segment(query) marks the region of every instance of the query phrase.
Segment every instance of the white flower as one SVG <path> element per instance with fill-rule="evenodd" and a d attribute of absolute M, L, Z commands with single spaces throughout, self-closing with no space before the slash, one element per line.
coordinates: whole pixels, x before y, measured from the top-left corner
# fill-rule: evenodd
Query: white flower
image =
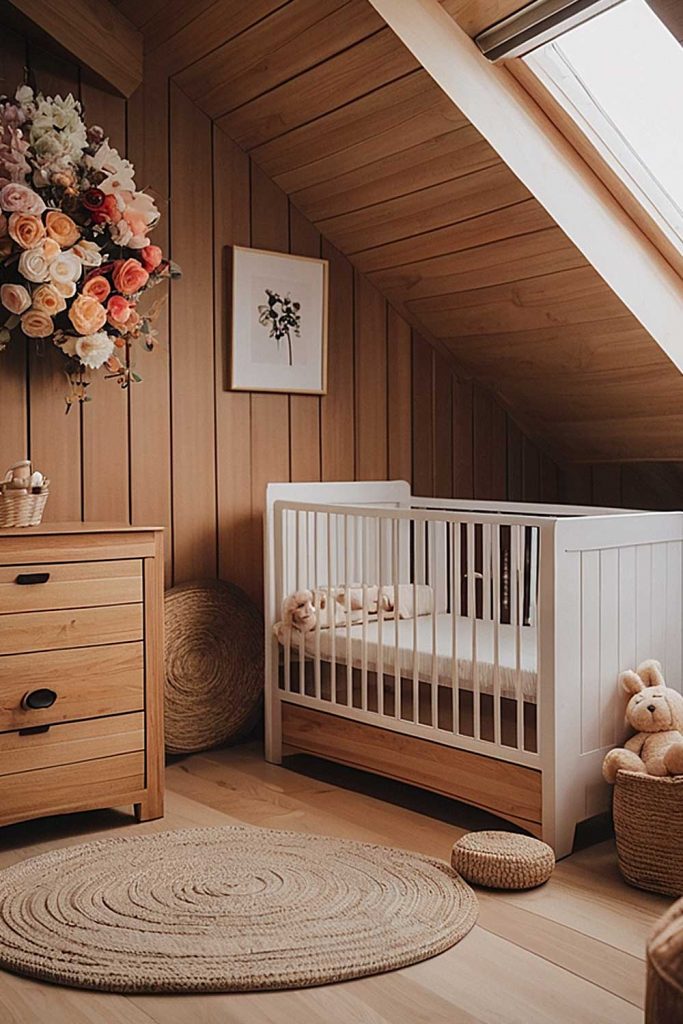
<path fill-rule="evenodd" d="M 121 213 L 120 219 L 116 222 L 109 225 L 110 234 L 113 240 L 122 246 L 137 249 L 142 249 L 149 245 L 150 241 L 147 233 L 153 229 L 159 218 L 159 212 L 151 196 L 144 192 L 133 193 L 122 190 L 117 196 L 117 205 Z"/>
<path fill-rule="evenodd" d="M 97 267 L 101 265 L 102 261 L 102 255 L 100 250 L 96 243 L 81 238 L 72 248 L 72 252 L 80 259 L 83 266 L 90 267 Z"/>
<path fill-rule="evenodd" d="M 50 279 L 50 266 L 41 248 L 22 251 L 18 264 L 19 273 L 27 280 L 34 283 L 44 283 Z"/>
<path fill-rule="evenodd" d="M 131 162 L 121 156 L 117 150 L 111 146 L 107 138 L 98 148 L 94 155 L 85 157 L 85 162 L 88 167 L 105 175 L 105 179 L 98 187 L 108 195 L 122 189 L 131 192 L 135 190 L 134 173 L 134 167 Z"/>
<path fill-rule="evenodd" d="M 48 268 L 50 281 L 61 291 L 60 285 L 68 286 L 79 279 L 82 271 L 82 265 L 80 260 L 73 250 L 68 250 L 61 253 L 51 260 Z"/>
<path fill-rule="evenodd" d="M 18 87 L 15 93 L 15 99 L 20 106 L 24 108 L 30 107 L 35 108 L 34 94 L 33 89 L 28 85 L 25 84 Z"/>
<path fill-rule="evenodd" d="M 114 343 L 109 334 L 104 331 L 100 331 L 89 335 L 83 336 L 75 339 L 75 352 L 82 364 L 91 369 L 99 369 L 112 354 L 114 349 Z"/>
<path fill-rule="evenodd" d="M 59 282 L 52 280 L 52 287 L 62 296 L 67 299 L 72 298 L 76 293 L 76 283 L 72 281 L 70 282 Z"/>

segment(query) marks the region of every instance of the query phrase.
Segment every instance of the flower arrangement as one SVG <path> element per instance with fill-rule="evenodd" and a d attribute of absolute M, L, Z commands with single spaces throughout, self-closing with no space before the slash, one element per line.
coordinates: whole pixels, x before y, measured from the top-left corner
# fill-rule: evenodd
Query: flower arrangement
<path fill-rule="evenodd" d="M 156 343 L 152 323 L 159 310 L 159 302 L 145 313 L 138 307 L 141 296 L 160 281 L 179 275 L 179 271 L 148 238 L 161 216 L 150 194 L 136 187 L 133 165 L 118 153 L 99 126 L 86 127 L 80 103 L 71 95 L 47 97 L 23 84 L 12 98 L 0 95 L 0 351 L 17 335 L 30 339 L 52 339 L 68 360 L 65 370 L 70 383 L 66 411 L 77 401 L 87 401 L 88 370 L 102 370 L 124 388 L 141 379 L 132 369 L 131 347 L 138 341 L 151 351 Z"/>

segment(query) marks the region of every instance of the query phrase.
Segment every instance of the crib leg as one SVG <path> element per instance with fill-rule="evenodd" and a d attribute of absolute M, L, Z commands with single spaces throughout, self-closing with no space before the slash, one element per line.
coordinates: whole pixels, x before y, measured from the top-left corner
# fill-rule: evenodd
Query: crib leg
<path fill-rule="evenodd" d="M 281 703 L 278 682 L 278 663 L 277 656 L 271 649 L 266 672 L 265 701 L 265 757 L 268 762 L 275 764 L 282 764 L 282 734 Z"/>
<path fill-rule="evenodd" d="M 559 813 L 559 808 L 554 827 L 543 826 L 542 833 L 543 841 L 549 844 L 553 849 L 557 861 L 572 854 L 573 850 L 577 820 L 574 814 Z"/>

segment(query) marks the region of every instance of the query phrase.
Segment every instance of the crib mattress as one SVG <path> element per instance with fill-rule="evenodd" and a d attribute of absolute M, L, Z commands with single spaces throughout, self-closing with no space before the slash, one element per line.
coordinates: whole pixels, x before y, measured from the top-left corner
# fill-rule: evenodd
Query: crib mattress
<path fill-rule="evenodd" d="M 417 676 L 421 681 L 431 682 L 435 677 L 440 685 L 451 687 L 452 683 L 453 618 L 449 613 L 435 615 L 435 644 L 433 638 L 433 618 L 430 614 L 416 619 L 385 620 L 382 626 L 382 663 L 385 676 L 398 674 L 412 679 L 414 668 L 414 640 L 416 635 L 416 658 Z M 518 678 L 524 700 L 535 703 L 537 690 L 537 636 L 535 627 L 523 626 L 521 632 L 519 672 L 517 665 L 517 627 L 507 624 L 498 624 L 498 682 L 500 695 L 516 699 Z M 319 630 L 306 634 L 304 643 L 307 655 L 314 658 L 319 645 L 320 658 L 331 662 L 333 646 L 335 661 L 345 665 L 349 659 L 355 668 L 363 669 L 363 625 Z M 495 693 L 494 623 L 476 619 L 476 680 L 481 693 Z M 456 615 L 456 649 L 458 686 L 472 691 L 475 687 L 473 668 L 473 619 Z M 372 672 L 378 672 L 380 662 L 379 621 L 366 623 L 366 668 Z M 396 626 L 398 626 L 398 652 L 396 642 Z M 297 643 L 293 641 L 292 648 L 296 653 Z"/>

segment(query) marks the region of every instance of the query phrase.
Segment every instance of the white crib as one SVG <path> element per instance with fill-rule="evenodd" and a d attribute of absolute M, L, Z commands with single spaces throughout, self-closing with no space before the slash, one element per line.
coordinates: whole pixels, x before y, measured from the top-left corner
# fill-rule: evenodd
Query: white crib
<path fill-rule="evenodd" d="M 279 764 L 284 753 L 305 752 L 407 781 L 489 810 L 548 841 L 559 858 L 571 852 L 576 824 L 608 808 L 608 790 L 600 777 L 603 753 L 624 739 L 624 701 L 617 690 L 617 674 L 651 656 L 661 660 L 668 684 L 680 689 L 682 652 L 683 513 L 649 513 L 593 508 L 425 499 L 412 496 L 408 483 L 398 482 L 271 484 L 267 489 L 265 609 L 266 617 L 266 757 Z M 293 629 L 279 644 L 273 632 L 286 596 L 301 589 L 313 592 L 317 624 L 306 634 Z M 362 596 L 360 609 L 327 626 L 320 604 L 351 609 L 350 588 Z M 374 604 L 377 590 L 404 599 L 402 617 Z"/>

